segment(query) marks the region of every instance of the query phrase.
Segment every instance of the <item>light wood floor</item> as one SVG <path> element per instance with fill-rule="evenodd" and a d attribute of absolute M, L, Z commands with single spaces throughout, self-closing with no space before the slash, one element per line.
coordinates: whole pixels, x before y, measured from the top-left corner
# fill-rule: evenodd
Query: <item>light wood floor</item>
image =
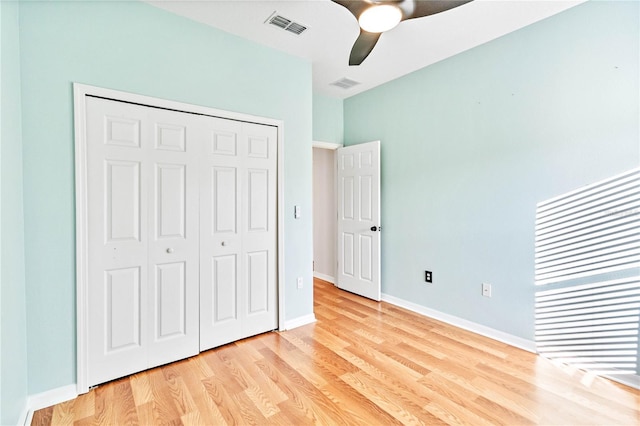
<path fill-rule="evenodd" d="M 577 425 L 581 424 L 640 425 L 640 392 L 554 364 L 535 355 L 418 315 L 386 303 L 376 303 L 336 289 L 332 284 L 315 280 L 315 311 L 317 323 L 281 333 L 269 333 L 202 353 L 192 358 L 154 369 L 103 385 L 74 400 L 35 412 L 33 425 L 90 424 L 202 424 L 206 425 L 245 424 L 327 425 L 456 424 L 486 425 L 545 424 Z"/>

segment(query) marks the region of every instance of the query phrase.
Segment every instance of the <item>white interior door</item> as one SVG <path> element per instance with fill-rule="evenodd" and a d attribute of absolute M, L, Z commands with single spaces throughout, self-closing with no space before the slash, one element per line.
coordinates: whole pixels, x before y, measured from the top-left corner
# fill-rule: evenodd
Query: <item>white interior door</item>
<path fill-rule="evenodd" d="M 88 266 L 87 379 L 90 386 L 198 353 L 198 203 L 197 142 L 189 130 L 197 116 L 96 98 L 87 98 L 86 123 L 87 132 Z"/>
<path fill-rule="evenodd" d="M 211 119 L 207 123 L 207 141 L 200 163 L 200 221 L 201 225 L 200 254 L 200 349 L 204 350 L 277 328 L 277 189 L 276 185 L 277 155 L 277 131 L 276 127 L 227 120 Z"/>
<path fill-rule="evenodd" d="M 338 198 L 338 259 L 337 286 L 342 289 L 379 301 L 381 296 L 380 273 L 380 141 L 376 141 L 336 149 Z"/>

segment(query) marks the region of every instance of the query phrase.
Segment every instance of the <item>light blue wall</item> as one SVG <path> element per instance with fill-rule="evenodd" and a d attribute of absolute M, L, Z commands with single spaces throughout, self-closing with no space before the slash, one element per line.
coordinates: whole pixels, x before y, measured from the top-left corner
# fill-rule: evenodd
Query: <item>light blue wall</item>
<path fill-rule="evenodd" d="M 285 124 L 284 171 L 286 320 L 312 314 L 312 286 L 296 290 L 296 277 L 302 276 L 307 284 L 312 280 L 311 167 L 312 110 L 311 65 L 305 61 L 168 13 L 139 2 L 51 2 L 23 2 L 20 7 L 24 163 L 25 233 L 27 271 L 29 393 L 33 394 L 75 382 L 75 265 L 74 178 L 72 81 L 283 120 Z M 301 219 L 293 220 L 293 207 L 301 204 L 303 214 Z"/>
<path fill-rule="evenodd" d="M 589 2 L 345 101 L 345 143 L 378 139 L 382 141 L 383 292 L 526 339 L 533 339 L 534 213 L 538 202 L 638 166 L 640 161 L 639 81 L 640 23 L 638 2 Z M 493 284 L 493 298 L 481 297 L 481 282 Z M 434 271 L 434 284 L 423 283 L 425 269 Z"/>
<path fill-rule="evenodd" d="M 343 100 L 314 93 L 313 96 L 313 141 L 319 141 L 343 144 L 344 125 L 343 121 L 344 119 Z"/>
<path fill-rule="evenodd" d="M 2 236 L 0 246 L 0 262 L 1 266 L 0 281 L 1 306 L 0 351 L 0 425 L 16 424 L 26 405 L 27 391 L 27 357 L 24 244 L 21 125 L 19 34 L 18 3 L 2 1 L 0 5 L 0 90 L 2 94 L 0 108 L 0 232 Z"/>

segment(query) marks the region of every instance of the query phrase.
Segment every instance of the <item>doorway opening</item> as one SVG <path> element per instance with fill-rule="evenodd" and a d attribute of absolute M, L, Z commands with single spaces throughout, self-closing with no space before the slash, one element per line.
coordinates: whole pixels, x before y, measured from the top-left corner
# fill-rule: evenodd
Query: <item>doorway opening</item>
<path fill-rule="evenodd" d="M 336 204 L 335 159 L 335 150 L 342 145 L 336 144 L 313 142 L 313 194 L 312 198 L 313 210 L 313 276 L 336 285 L 336 269 L 337 249 L 336 237 L 337 233 L 336 226 L 336 216 L 337 208 Z"/>
<path fill-rule="evenodd" d="M 380 208 L 380 140 L 351 145 L 327 152 L 326 146 L 314 146 L 313 164 L 314 184 L 313 202 L 314 206 L 314 276 L 330 282 L 342 289 L 377 301 L 381 300 L 380 265 L 381 261 L 380 250 L 381 237 Z"/>

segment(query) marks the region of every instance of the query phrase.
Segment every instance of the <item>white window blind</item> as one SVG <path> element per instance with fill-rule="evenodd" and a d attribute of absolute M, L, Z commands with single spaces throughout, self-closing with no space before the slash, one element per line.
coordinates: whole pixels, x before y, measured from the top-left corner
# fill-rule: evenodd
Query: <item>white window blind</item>
<path fill-rule="evenodd" d="M 535 282 L 537 286 L 535 310 L 536 314 L 535 333 L 539 354 L 602 375 L 638 375 L 638 342 L 640 323 L 640 168 L 622 174 L 538 204 L 536 212 Z"/>

